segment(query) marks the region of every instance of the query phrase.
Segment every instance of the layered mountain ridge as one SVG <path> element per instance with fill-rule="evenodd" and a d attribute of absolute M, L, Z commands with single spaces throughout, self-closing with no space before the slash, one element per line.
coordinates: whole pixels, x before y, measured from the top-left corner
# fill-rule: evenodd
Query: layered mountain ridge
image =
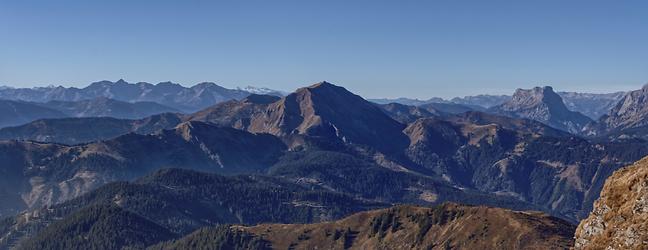
<path fill-rule="evenodd" d="M 17 244 L 17 239 L 34 239 L 33 249 L 48 243 L 47 237 L 66 238 L 57 232 L 76 227 L 78 221 L 90 220 L 99 214 L 115 214 L 100 227 L 131 221 L 135 229 L 151 222 L 163 226 L 153 231 L 164 237 L 137 243 L 135 238 L 126 238 L 125 246 L 149 246 L 159 241 L 175 239 L 201 227 L 225 223 L 284 223 L 330 221 L 373 206 L 386 207 L 395 204 L 433 205 L 450 202 L 501 207 L 517 210 L 539 210 L 574 223 L 587 216 L 605 181 L 614 171 L 648 154 L 646 141 L 611 141 L 586 139 L 567 132 L 576 122 L 562 118 L 573 118 L 559 96 L 549 88 L 519 90 L 510 101 L 491 110 L 507 109 L 502 115 L 473 111 L 455 113 L 438 111 L 431 106 L 379 105 L 367 101 L 343 88 L 327 82 L 320 82 L 282 97 L 255 94 L 219 103 L 192 114 L 164 113 L 137 120 L 106 118 L 73 118 L 41 120 L 17 127 L 0 129 L 0 138 L 13 139 L 0 142 L 0 161 L 4 163 L 1 176 L 0 213 L 5 216 L 21 214 L 0 224 L 0 229 L 25 227 L 0 240 L 9 245 Z M 274 197 L 274 205 L 305 208 L 307 220 L 297 221 L 272 207 L 260 213 L 276 217 L 260 220 L 248 220 L 260 212 L 251 205 L 249 213 L 223 206 L 225 194 L 210 193 L 216 186 L 192 187 L 191 179 L 199 180 L 204 173 L 165 172 L 167 167 L 230 175 L 254 175 L 244 182 L 265 180 L 261 186 L 279 186 L 293 190 Z M 219 227 L 217 235 L 240 237 L 232 228 L 243 230 L 246 238 L 252 238 L 264 243 L 325 247 L 307 239 L 316 237 L 308 232 L 301 239 L 263 238 L 248 227 Z M 356 247 L 376 246 L 395 247 L 404 243 L 383 237 L 404 229 L 397 237 L 411 237 L 420 233 L 417 227 L 396 228 L 377 238 L 375 233 L 357 234 Z M 422 237 L 431 241 L 414 247 L 455 246 L 456 241 L 473 242 L 461 235 L 448 235 L 449 238 Z M 175 202 L 197 207 L 177 208 L 177 214 L 163 214 L 159 209 Z M 147 181 L 160 182 L 165 173 L 186 176 L 165 184 L 150 186 Z M 562 242 L 564 232 L 554 231 L 545 235 L 551 243 Z M 506 246 L 520 243 L 493 242 L 481 238 L 472 243 Z M 210 180 L 226 185 L 231 177 L 215 177 Z M 287 193 L 314 190 L 298 199 Z M 209 206 L 192 203 L 192 199 L 203 201 L 213 199 Z M 31 226 L 46 230 L 24 235 Z M 178 191 L 187 189 L 200 193 L 199 197 Z M 135 205 L 147 197 L 154 201 L 141 203 L 148 211 Z M 21 221 L 24 216 L 42 224 L 32 224 Z M 340 211 L 341 203 L 357 209 Z M 324 244 L 338 244 L 342 241 L 325 239 Z M 533 229 L 529 229 L 533 237 L 545 237 Z M 115 228 L 97 227 L 99 231 L 112 232 Z M 413 221 L 397 219 L 397 224 L 404 225 Z M 262 191 L 246 189 L 252 197 Z M 132 183 L 108 184 L 113 181 L 136 181 Z M 201 215 L 214 214 L 224 217 L 208 218 Z M 359 233 L 370 227 L 357 225 Z M 165 227 L 170 220 L 180 224 Z M 533 216 L 523 220 L 543 220 Z M 193 215 L 182 215 L 185 210 Z M 505 213 L 510 218 L 517 216 Z"/>
<path fill-rule="evenodd" d="M 18 125 L 30 122 L 35 120 L 49 118 L 62 118 L 68 116 L 60 111 L 33 103 L 18 101 L 0 100 L 0 128 L 5 127 Z"/>
<path fill-rule="evenodd" d="M 525 207 L 546 211 L 574 220 L 586 215 L 604 180 L 615 169 L 641 157 L 648 149 L 642 144 L 593 143 L 534 121 L 473 112 L 455 115 L 424 117 L 407 124 L 392 119 L 387 111 L 340 87 L 324 82 L 299 90 L 282 98 L 260 95 L 221 103 L 191 115 L 164 114 L 141 120 L 119 120 L 114 123 L 121 128 L 97 137 L 104 141 L 86 143 L 92 132 L 77 146 L 55 145 L 31 142 L 7 142 L 5 152 L 12 167 L 17 172 L 39 166 L 46 171 L 34 171 L 16 179 L 25 182 L 34 178 L 45 181 L 26 185 L 27 189 L 16 191 L 33 197 L 17 207 L 33 207 L 40 204 L 54 204 L 79 195 L 111 180 L 127 180 L 164 167 L 181 167 L 221 173 L 271 173 L 303 185 L 328 188 L 334 191 L 356 193 L 362 196 L 396 203 L 405 201 L 426 204 L 450 201 L 484 204 L 489 199 L 495 204 L 517 208 Z M 11 134 L 0 131 L 7 138 L 38 139 L 38 134 L 45 133 L 52 142 L 61 130 L 48 131 L 34 123 Z M 74 119 L 80 132 L 99 121 Z M 364 172 L 364 179 L 355 180 L 356 185 L 348 185 L 341 176 L 354 177 Z M 57 191 L 62 183 L 79 183 L 68 191 Z M 327 157 L 334 159 L 329 165 L 315 163 Z M 119 174 L 106 176 L 105 170 L 115 168 Z M 392 189 L 384 189 L 380 183 L 391 183 Z M 43 190 L 54 190 L 54 196 L 47 195 Z M 46 178 L 53 174 L 58 175 L 55 179 Z M 67 165 L 65 174 L 58 173 Z M 357 162 L 355 166 L 341 162 Z M 20 200 L 19 195 L 7 198 Z M 72 124 L 59 126 L 69 129 Z M 288 163 L 287 158 L 300 164 Z M 28 136 L 15 137 L 25 132 Z M 50 154 L 58 155 L 52 161 Z"/>

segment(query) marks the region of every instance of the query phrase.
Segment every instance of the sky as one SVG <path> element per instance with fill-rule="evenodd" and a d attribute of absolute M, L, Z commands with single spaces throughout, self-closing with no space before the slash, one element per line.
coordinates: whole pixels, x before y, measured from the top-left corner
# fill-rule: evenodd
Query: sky
<path fill-rule="evenodd" d="M 228 87 L 251 85 L 289 91 L 324 80 L 340 85 L 366 98 L 405 97 L 425 99 L 436 96 L 449 97 L 479 94 L 511 94 L 516 88 L 549 85 L 560 91 L 603 92 L 639 89 L 648 79 L 648 1 L 360 1 L 266 1 L 144 1 L 52 1 L 4 0 L 0 3 L 0 85 L 23 87 L 54 85 L 83 87 L 94 81 L 124 79 L 130 82 L 155 82 L 172 81 L 188 86 L 207 80 Z"/>

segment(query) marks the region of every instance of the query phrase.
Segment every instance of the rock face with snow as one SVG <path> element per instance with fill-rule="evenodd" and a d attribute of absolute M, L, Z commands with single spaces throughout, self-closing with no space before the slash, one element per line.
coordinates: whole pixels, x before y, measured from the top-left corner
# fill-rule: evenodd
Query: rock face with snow
<path fill-rule="evenodd" d="M 599 199 L 595 202 L 594 209 L 588 217 L 580 223 L 575 236 L 575 249 L 644 249 L 648 243 L 648 201 L 648 158 L 644 158 L 632 165 L 617 171 L 607 179 Z"/>
<path fill-rule="evenodd" d="M 247 87 L 239 88 L 238 89 L 248 92 L 252 94 L 262 95 L 266 95 L 279 96 L 279 97 L 287 95 L 288 93 L 281 91 L 263 87 L 245 86 Z"/>
<path fill-rule="evenodd" d="M 536 87 L 532 89 L 518 89 L 509 101 L 490 109 L 493 112 L 510 116 L 515 117 L 530 119 L 542 122 L 552 127 L 573 133 L 579 133 L 583 127 L 593 120 L 580 113 L 568 110 L 561 97 L 553 91 L 551 87 L 545 87 Z"/>

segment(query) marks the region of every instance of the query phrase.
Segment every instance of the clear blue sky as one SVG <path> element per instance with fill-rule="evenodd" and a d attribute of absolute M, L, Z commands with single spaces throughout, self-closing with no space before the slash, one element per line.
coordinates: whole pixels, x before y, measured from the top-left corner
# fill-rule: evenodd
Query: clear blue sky
<path fill-rule="evenodd" d="M 550 84 L 556 89 L 600 92 L 640 88 L 648 79 L 648 1 L 521 1 L 242 1 L 60 1 L 2 0 L 0 4 L 0 84 L 23 87 L 48 85 L 81 86 L 102 79 L 156 82 L 171 80 L 188 86 L 203 81 L 212 81 L 228 87 L 251 85 L 288 90 L 323 80 L 338 84 L 366 97 L 445 97 L 483 93 L 511 93 L 515 88 Z"/>

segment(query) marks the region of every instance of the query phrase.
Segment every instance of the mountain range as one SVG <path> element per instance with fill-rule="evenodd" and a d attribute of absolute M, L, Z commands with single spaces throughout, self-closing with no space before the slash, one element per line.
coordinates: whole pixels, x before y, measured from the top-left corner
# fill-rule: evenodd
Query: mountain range
<path fill-rule="evenodd" d="M 618 92 L 601 94 L 595 93 L 563 92 L 556 92 L 562 99 L 564 103 L 569 110 L 579 112 L 587 116 L 591 119 L 596 120 L 608 113 L 610 109 L 618 103 L 626 93 L 624 92 Z M 486 95 L 483 94 L 471 96 L 457 97 L 450 99 L 445 99 L 436 97 L 424 100 L 405 98 L 385 99 L 369 99 L 370 101 L 381 104 L 398 103 L 407 105 L 418 106 L 426 104 L 436 103 L 455 104 L 464 105 L 468 107 L 479 107 L 483 109 L 491 108 L 508 102 L 514 96 L 508 95 Z"/>
<path fill-rule="evenodd" d="M 389 111 L 379 107 L 340 87 L 323 82 L 296 91 L 282 98 L 257 95 L 238 101 L 224 102 L 190 115 L 170 114 L 153 116 L 142 120 L 114 120 L 91 118 L 48 120 L 19 127 L 0 130 L 3 139 L 47 140 L 65 144 L 86 143 L 74 146 L 33 142 L 7 141 L 1 155 L 17 175 L 12 180 L 27 183 L 12 199 L 28 198 L 16 208 L 32 208 L 64 201 L 113 180 L 125 180 L 165 167 L 180 167 L 220 173 L 267 173 L 281 176 L 303 184 L 319 186 L 342 192 L 358 192 L 368 198 L 398 202 L 411 201 L 426 204 L 443 200 L 458 201 L 483 200 L 482 197 L 497 195 L 503 203 L 547 211 L 574 221 L 585 216 L 604 180 L 614 170 L 641 157 L 647 149 L 644 143 L 593 143 L 538 122 L 477 112 L 439 116 L 426 116 L 407 124 L 393 119 Z M 390 177 L 397 188 L 385 193 L 380 187 L 369 188 L 377 178 L 353 188 L 335 176 L 346 176 L 359 170 L 364 165 L 365 172 L 378 178 Z M 342 162 L 357 162 L 358 167 L 350 168 L 342 164 L 339 169 L 317 164 L 324 156 L 332 158 L 331 164 Z M 283 164 L 281 159 L 289 159 L 303 164 Z M 97 130 L 93 123 L 107 126 Z"/>
<path fill-rule="evenodd" d="M 144 104 L 105 98 L 70 101 L 48 101 L 50 105 L 35 102 L 5 101 L 50 109 L 62 115 L 0 130 L 0 218 L 0 248 L 57 249 L 79 246 L 86 248 L 134 248 L 171 249 L 209 242 L 223 249 L 239 248 L 421 248 L 571 248 L 575 224 L 602 209 L 594 203 L 601 191 L 610 193 L 606 179 L 617 170 L 648 155 L 648 142 L 635 133 L 636 140 L 609 139 L 614 134 L 640 130 L 644 90 L 629 92 L 598 122 L 569 109 L 562 97 L 549 86 L 517 91 L 509 100 L 489 108 L 448 102 L 417 105 L 372 103 L 342 87 L 322 81 L 281 96 L 256 94 L 215 102 L 195 112 L 164 110 L 159 103 L 137 111 L 126 108 L 105 115 L 82 107 L 120 107 Z M 115 118 L 116 114 L 139 114 L 132 117 Z M 577 248 L 590 240 L 576 241 Z M 113 86 L 132 86 L 125 82 Z M 393 206 L 408 203 L 416 206 Z"/>
<path fill-rule="evenodd" d="M 144 82 L 129 83 L 122 79 L 115 82 L 105 81 L 95 82 L 84 88 L 69 88 L 58 86 L 31 88 L 0 88 L 0 99 L 44 103 L 52 101 L 74 102 L 94 99 L 102 97 L 124 102 L 153 102 L 185 112 L 193 112 L 224 101 L 244 98 L 253 93 L 259 93 L 282 96 L 282 92 L 263 88 L 247 87 L 243 89 L 228 89 L 211 82 L 203 82 L 190 87 L 185 87 L 179 84 L 170 82 L 163 82 L 156 84 L 152 84 Z"/>

